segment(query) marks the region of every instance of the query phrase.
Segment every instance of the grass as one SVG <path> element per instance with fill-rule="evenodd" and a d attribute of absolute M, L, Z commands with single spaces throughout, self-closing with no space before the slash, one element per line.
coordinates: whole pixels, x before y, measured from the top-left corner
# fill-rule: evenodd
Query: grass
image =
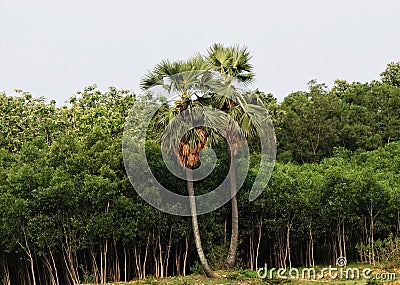
<path fill-rule="evenodd" d="M 392 270 L 384 270 L 377 268 L 370 268 L 374 270 L 371 276 L 377 273 L 390 272 L 396 272 L 396 280 L 386 281 L 373 280 L 359 279 L 352 279 L 348 280 L 340 279 L 329 279 L 329 276 L 317 280 L 301 279 L 280 279 L 278 278 L 261 280 L 255 271 L 247 270 L 223 271 L 216 271 L 218 278 L 208 278 L 203 275 L 197 274 L 192 274 L 187 276 L 183 276 L 162 278 L 148 277 L 143 280 L 137 280 L 125 283 L 109 283 L 109 285 L 122 285 L 126 284 L 149 285 L 195 285 L 223 285 L 227 284 L 234 285 L 308 285 L 325 285 L 328 283 L 336 285 L 359 285 L 357 284 L 372 285 L 380 284 L 391 285 L 400 285 L 400 269 Z M 369 266 L 361 264 L 352 264 L 347 267 L 363 269 Z M 316 268 L 318 273 L 321 268 Z"/>
<path fill-rule="evenodd" d="M 220 277 L 216 278 L 208 278 L 204 275 L 196 274 L 192 274 L 187 276 L 183 276 L 163 278 L 148 277 L 143 280 L 138 280 L 125 283 L 109 283 L 115 285 L 131 284 L 146 285 L 158 284 L 181 285 L 193 285 L 202 284 L 206 285 L 213 284 L 227 284 L 236 285 L 255 284 L 253 285 L 262 284 L 264 285 L 268 283 L 262 281 L 258 277 L 248 277 L 244 271 L 216 271 L 216 274 Z M 257 276 L 257 272 L 251 271 L 256 276 Z"/>

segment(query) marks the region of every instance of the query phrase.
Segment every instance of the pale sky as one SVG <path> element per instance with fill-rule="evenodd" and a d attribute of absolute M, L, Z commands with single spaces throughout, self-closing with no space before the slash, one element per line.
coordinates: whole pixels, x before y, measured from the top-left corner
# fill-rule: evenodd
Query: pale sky
<path fill-rule="evenodd" d="M 195 1 L 115 0 L 111 1 L 89 0 L 50 1 L 40 0 L 0 0 L 0 91 L 12 95 L 15 88 L 30 92 L 36 97 L 43 96 L 49 100 L 55 98 L 60 105 L 76 92 L 95 83 L 104 91 L 110 85 L 139 92 L 139 81 L 146 72 L 163 59 L 186 59 L 198 52 L 205 53 L 208 47 L 216 42 L 227 45 L 238 44 L 247 46 L 253 56 L 252 61 L 256 75 L 256 80 L 252 87 L 272 93 L 280 100 L 293 91 L 306 90 L 307 82 L 313 78 L 330 85 L 336 79 L 345 79 L 349 81 L 368 81 L 379 78 L 387 63 L 400 60 L 400 1 L 396 0 L 339 0 L 331 1 L 325 0 L 225 1 L 211 0 Z"/>

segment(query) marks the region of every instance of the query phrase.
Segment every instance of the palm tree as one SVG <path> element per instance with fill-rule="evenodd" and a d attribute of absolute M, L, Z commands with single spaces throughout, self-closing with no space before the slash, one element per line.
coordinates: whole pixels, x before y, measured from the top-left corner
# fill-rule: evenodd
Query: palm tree
<path fill-rule="evenodd" d="M 250 98 L 246 98 L 242 92 L 234 86 L 235 82 L 240 84 L 247 84 L 253 81 L 254 75 L 252 71 L 252 66 L 249 62 L 251 58 L 250 54 L 246 48 L 237 46 L 229 47 L 225 47 L 220 44 L 214 44 L 208 51 L 207 61 L 210 68 L 220 73 L 223 78 L 225 90 L 214 94 L 212 102 L 217 105 L 215 107 L 224 111 L 230 115 L 238 124 L 240 128 L 239 132 L 230 131 L 228 135 L 232 135 L 231 140 L 235 142 L 233 153 L 235 155 L 239 146 L 242 146 L 243 138 L 242 134 L 246 137 L 251 137 L 257 135 L 256 126 L 256 122 L 254 122 L 254 116 L 251 116 L 251 109 L 256 110 L 255 106 L 249 106 Z M 225 268 L 231 268 L 235 266 L 239 233 L 238 211 L 235 166 L 234 168 L 233 158 L 230 156 L 231 152 L 228 148 L 229 159 L 231 164 L 229 173 L 230 179 L 230 185 L 232 197 L 231 201 L 232 213 L 232 226 L 230 246 L 227 258 L 225 262 Z"/>
<path fill-rule="evenodd" d="M 183 113 L 183 119 L 187 124 L 192 118 L 193 114 L 192 110 L 196 108 L 200 108 L 202 104 L 202 98 L 198 95 L 207 87 L 207 76 L 206 71 L 201 71 L 206 69 L 206 63 L 200 55 L 187 61 L 180 61 L 172 62 L 165 60 L 156 66 L 154 70 L 148 73 L 142 80 L 141 86 L 144 91 L 156 86 L 161 86 L 170 93 L 179 94 L 172 104 L 167 101 L 157 112 L 153 120 L 153 126 L 157 134 L 163 134 L 169 139 L 164 139 L 162 147 L 171 153 L 175 154 L 182 166 L 186 168 L 187 185 L 195 244 L 202 267 L 205 273 L 209 277 L 215 277 L 215 274 L 208 264 L 207 259 L 203 251 L 197 216 L 195 192 L 194 187 L 192 169 L 198 165 L 200 152 L 205 148 L 216 142 L 217 138 L 212 129 L 205 126 L 192 128 L 181 138 L 177 137 L 179 125 L 174 124 L 173 118 L 178 115 Z M 179 140 L 179 144 L 173 143 Z"/>

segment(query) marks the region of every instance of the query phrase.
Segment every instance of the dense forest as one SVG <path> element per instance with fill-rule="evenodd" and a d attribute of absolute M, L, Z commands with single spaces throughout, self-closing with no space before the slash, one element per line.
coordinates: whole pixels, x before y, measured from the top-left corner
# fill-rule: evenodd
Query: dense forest
<path fill-rule="evenodd" d="M 149 275 L 161 277 L 202 271 L 194 240 L 191 218 L 166 214 L 148 205 L 134 190 L 125 172 L 122 151 L 122 136 L 126 119 L 132 107 L 140 108 L 152 100 L 145 91 L 141 95 L 111 87 L 103 93 L 95 86 L 89 86 L 74 96 L 63 106 L 34 97 L 28 92 L 17 90 L 17 97 L 0 93 L 0 276 L 2 284 L 77 284 L 85 282 L 101 283 L 131 280 Z M 312 266 L 319 264 L 334 264 L 340 255 L 351 261 L 389 264 L 399 256 L 400 216 L 400 63 L 390 63 L 376 81 L 364 83 L 339 80 L 330 88 L 314 80 L 309 82 L 309 90 L 291 93 L 279 103 L 274 96 L 258 90 L 252 90 L 266 105 L 275 127 L 277 146 L 277 161 L 268 186 L 258 199 L 249 203 L 248 195 L 258 171 L 259 154 L 256 146 L 251 155 L 251 167 L 243 186 L 237 194 L 238 224 L 239 230 L 236 267 L 255 269 L 267 263 L 273 267 Z M 228 203 L 220 209 L 198 217 L 202 245 L 211 269 L 224 268 L 230 246 L 232 227 L 232 204 Z M 186 194 L 186 182 L 170 175 L 163 162 L 160 143 L 155 133 L 146 142 L 149 163 L 162 185 Z M 230 158 L 220 145 L 218 163 L 210 178 L 194 183 L 195 193 L 203 193 L 216 187 L 227 174 Z M 251 65 L 246 63 L 243 69 L 246 73 L 233 74 L 234 78 L 244 75 L 243 80 L 251 79 Z M 154 72 L 161 72 L 160 65 L 145 77 L 144 86 L 149 83 Z M 209 52 L 206 63 L 215 62 Z M 240 50 L 248 61 L 250 57 L 245 50 Z"/>

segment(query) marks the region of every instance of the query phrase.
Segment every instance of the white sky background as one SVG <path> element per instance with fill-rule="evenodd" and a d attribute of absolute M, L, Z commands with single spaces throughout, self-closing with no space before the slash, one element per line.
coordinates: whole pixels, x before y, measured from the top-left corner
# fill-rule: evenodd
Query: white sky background
<path fill-rule="evenodd" d="M 195 1 L 115 0 L 111 1 L 89 0 L 50 1 L 38 0 L 32 1 L 0 0 L 0 91 L 12 95 L 16 88 L 31 92 L 36 97 L 43 96 L 47 99 L 56 99 L 60 105 L 76 92 L 95 83 L 104 91 L 110 85 L 139 92 L 139 82 L 145 72 L 166 57 L 171 60 L 186 59 L 198 52 L 204 53 L 211 44 L 218 42 L 226 45 L 237 44 L 246 45 L 253 56 L 252 62 L 256 73 L 256 82 L 252 85 L 263 91 L 273 93 L 280 101 L 292 91 L 306 90 L 308 81 L 314 78 L 331 85 L 335 79 L 345 79 L 349 81 L 368 81 L 379 78 L 387 63 L 400 60 L 400 1 L 396 0 L 334 0 L 227 1 L 209 0 Z"/>

